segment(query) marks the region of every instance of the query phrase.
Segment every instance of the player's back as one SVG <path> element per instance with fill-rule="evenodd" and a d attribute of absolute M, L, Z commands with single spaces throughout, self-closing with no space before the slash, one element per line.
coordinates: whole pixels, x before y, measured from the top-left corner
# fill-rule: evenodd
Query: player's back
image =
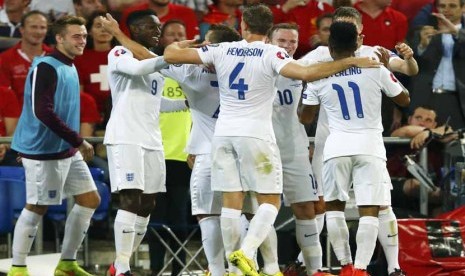
<path fill-rule="evenodd" d="M 188 101 L 189 107 L 192 117 L 193 123 L 186 151 L 191 154 L 203 154 L 210 153 L 211 149 L 211 144 L 219 111 L 219 97 L 217 77 L 215 73 L 202 66 L 184 64 L 186 65 L 171 65 L 166 69 L 160 70 L 164 76 L 169 77 L 177 81 L 181 87 Z"/>
<path fill-rule="evenodd" d="M 318 123 L 315 136 L 315 144 L 316 148 L 322 148 L 329 133 L 329 129 L 327 116 L 325 110 L 322 108 L 320 108 L 318 119 Z M 330 54 L 329 48 L 326 46 L 320 46 L 315 49 L 311 51 L 299 60 L 304 62 L 310 64 L 321 62 L 327 62 L 334 61 Z M 354 53 L 356 57 L 371 57 L 378 60 L 378 56 L 376 54 L 377 51 L 376 46 L 371 46 L 361 45 Z M 399 58 L 394 52 L 389 51 L 391 59 Z"/>
<path fill-rule="evenodd" d="M 375 155 L 385 159 L 385 150 L 383 145 L 382 134 L 383 129 L 381 119 L 381 101 L 383 91 L 388 97 L 393 97 L 399 94 L 402 90 L 397 80 L 385 67 L 378 68 L 364 69 L 353 67 L 333 75 L 328 78 L 311 83 L 307 91 L 314 91 L 305 95 L 311 97 L 316 95 L 321 106 L 325 111 L 328 118 L 330 133 L 325 148 L 325 160 L 332 157 L 339 156 L 359 154 Z"/>
<path fill-rule="evenodd" d="M 275 140 L 271 121 L 272 105 L 274 98 L 274 84 L 281 68 L 291 60 L 284 50 L 276 46 L 257 41 L 249 43 L 244 40 L 238 42 L 224 43 L 205 46 L 198 52 L 204 63 L 210 63 L 214 64 L 219 83 L 221 112 L 220 112 L 215 132 L 215 136 L 243 136 L 254 137 L 267 140 Z"/>

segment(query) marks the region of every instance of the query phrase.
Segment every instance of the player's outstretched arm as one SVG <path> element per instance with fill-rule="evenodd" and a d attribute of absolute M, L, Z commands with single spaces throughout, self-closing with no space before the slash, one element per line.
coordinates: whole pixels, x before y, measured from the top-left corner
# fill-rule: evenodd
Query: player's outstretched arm
<path fill-rule="evenodd" d="M 367 57 L 349 57 L 337 61 L 320 63 L 304 66 L 295 61 L 292 61 L 287 64 L 281 69 L 280 74 L 287 78 L 298 79 L 306 81 L 315 81 L 327 77 L 351 67 L 378 67 L 382 65 L 380 62 Z"/>
<path fill-rule="evenodd" d="M 118 22 L 107 12 L 106 17 L 101 16 L 100 18 L 102 23 L 102 27 L 108 32 L 115 37 L 121 45 L 130 50 L 133 54 L 135 58 L 141 60 L 155 57 L 156 55 L 145 47 L 138 43 L 128 37 L 120 30 Z"/>
<path fill-rule="evenodd" d="M 196 49 L 188 47 L 195 45 L 195 40 L 184 40 L 186 41 L 174 42 L 166 47 L 163 55 L 166 62 L 173 64 L 201 64 L 203 63 Z"/>
<path fill-rule="evenodd" d="M 414 57 L 414 53 L 412 49 L 405 43 L 401 43 L 396 45 L 396 49 L 399 55 L 402 55 L 403 59 L 398 58 L 394 58 L 389 61 L 389 69 L 395 72 L 399 72 L 409 76 L 413 76 L 418 74 L 419 70 L 417 62 Z"/>

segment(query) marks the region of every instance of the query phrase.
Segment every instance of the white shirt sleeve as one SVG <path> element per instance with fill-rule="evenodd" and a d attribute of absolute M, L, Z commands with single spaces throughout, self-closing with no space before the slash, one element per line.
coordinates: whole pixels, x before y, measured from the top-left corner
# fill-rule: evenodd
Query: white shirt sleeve
<path fill-rule="evenodd" d="M 403 90 L 403 88 L 400 83 L 394 75 L 394 74 L 384 67 L 380 67 L 380 84 L 383 92 L 389 97 L 394 97 L 400 94 Z"/>
<path fill-rule="evenodd" d="M 320 102 L 318 96 L 318 87 L 313 83 L 308 83 L 307 86 L 302 95 L 302 103 L 306 105 L 320 105 Z"/>
<path fill-rule="evenodd" d="M 114 66 L 114 70 L 120 72 L 130 75 L 145 75 L 150 74 L 156 72 L 169 65 L 164 60 L 163 56 L 158 56 L 153 58 L 142 60 L 138 60 L 134 58 L 132 53 L 127 49 L 123 47 L 115 47 L 109 54 L 108 59 L 109 65 L 111 62 Z"/>
<path fill-rule="evenodd" d="M 289 63 L 290 62 L 295 60 L 289 56 L 285 50 L 279 47 L 275 46 L 273 47 L 275 47 L 274 51 L 269 51 L 267 52 L 267 56 L 266 58 L 270 60 L 272 68 L 274 69 L 276 73 L 279 73 L 283 67 Z"/>
<path fill-rule="evenodd" d="M 188 108 L 186 104 L 186 100 L 184 99 L 179 99 L 175 100 L 164 97 L 161 97 L 160 110 L 160 112 L 173 112 L 187 110 Z"/>

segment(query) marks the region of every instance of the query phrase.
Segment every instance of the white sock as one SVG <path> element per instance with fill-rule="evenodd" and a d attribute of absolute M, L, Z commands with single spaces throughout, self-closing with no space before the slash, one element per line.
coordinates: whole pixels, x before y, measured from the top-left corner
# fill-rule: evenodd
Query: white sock
<path fill-rule="evenodd" d="M 399 247 L 398 238 L 398 229 L 397 220 L 395 215 L 391 207 L 388 208 L 384 210 L 380 210 L 378 215 L 379 223 L 378 239 L 382 246 L 386 257 L 388 268 L 388 274 L 392 273 L 396 269 L 401 269 L 398 260 Z"/>
<path fill-rule="evenodd" d="M 133 213 L 123 210 L 119 209 L 116 215 L 114 225 L 115 246 L 116 252 L 116 258 L 114 263 L 116 270 L 116 275 L 123 274 L 128 271 L 130 271 L 130 266 L 129 264 L 132 253 L 135 237 L 135 225 L 137 217 L 137 214 Z"/>
<path fill-rule="evenodd" d="M 295 219 L 296 227 L 296 236 L 297 242 L 301 250 L 308 275 L 311 275 L 316 272 L 322 268 L 322 250 L 320 242 L 317 222 L 315 219 L 307 220 L 303 220 Z"/>
<path fill-rule="evenodd" d="M 16 266 L 26 266 L 26 258 L 29 253 L 37 232 L 38 226 L 42 216 L 38 214 L 28 210 L 24 208 L 21 213 L 16 223 L 14 231 L 12 250 L 13 255 L 12 264 Z"/>
<path fill-rule="evenodd" d="M 306 266 L 302 251 L 301 250 L 297 257 L 297 261 L 303 264 L 303 266 Z"/>
<path fill-rule="evenodd" d="M 325 213 L 321 214 L 317 214 L 315 220 L 316 218 L 318 229 L 318 233 L 321 234 L 323 230 L 325 221 Z"/>
<path fill-rule="evenodd" d="M 276 217 L 278 213 L 278 209 L 274 205 L 266 203 L 262 203 L 259 207 L 254 217 L 250 222 L 249 229 L 247 234 L 242 243 L 241 248 L 246 256 L 252 260 L 258 248 L 267 236 L 275 221 Z"/>
<path fill-rule="evenodd" d="M 201 230 L 202 242 L 203 247 L 208 263 L 208 267 L 210 272 L 212 276 L 223 276 L 226 272 L 225 268 L 224 259 L 225 254 L 221 232 L 220 219 L 218 216 L 211 216 L 202 219 L 198 222 Z"/>
<path fill-rule="evenodd" d="M 368 216 L 364 216 L 359 219 L 359 225 L 356 237 L 357 249 L 355 258 L 354 267 L 358 269 L 366 269 L 372 257 L 376 244 L 378 233 L 379 221 L 377 217 Z"/>
<path fill-rule="evenodd" d="M 259 248 L 264 262 L 263 272 L 269 275 L 273 275 L 280 272 L 278 260 L 277 241 L 277 235 L 274 227 L 272 227 L 269 232 L 267 236 L 262 243 Z"/>
<path fill-rule="evenodd" d="M 90 224 L 90 221 L 96 209 L 89 208 L 75 204 L 69 214 L 65 224 L 64 236 L 61 255 L 61 259 L 68 260 L 75 260 L 76 258 L 77 252 L 86 234 Z"/>
<path fill-rule="evenodd" d="M 150 214 L 148 217 L 137 216 L 136 218 L 135 225 L 135 233 L 133 247 L 132 252 L 135 252 L 141 243 L 147 231 L 147 227 L 149 223 L 150 218 Z"/>
<path fill-rule="evenodd" d="M 240 249 L 241 239 L 240 233 L 241 231 L 241 210 L 232 209 L 223 207 L 221 213 L 220 221 L 222 236 L 226 259 L 229 260 L 229 255 L 234 251 Z M 234 266 L 228 261 L 228 267 L 230 273 L 242 274 L 238 268 Z"/>
<path fill-rule="evenodd" d="M 344 212 L 338 211 L 326 211 L 326 222 L 328 234 L 328 238 L 329 238 L 334 251 L 337 258 L 342 265 L 352 263 L 352 259 L 349 242 L 349 231 L 345 220 L 345 216 Z"/>

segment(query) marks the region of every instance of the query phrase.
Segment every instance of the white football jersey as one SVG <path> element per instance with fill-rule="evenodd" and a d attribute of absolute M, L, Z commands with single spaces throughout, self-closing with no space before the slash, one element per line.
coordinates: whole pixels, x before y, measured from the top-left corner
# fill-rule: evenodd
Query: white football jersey
<path fill-rule="evenodd" d="M 154 72 L 157 64 L 162 57 L 153 58 L 140 61 L 135 59 L 129 50 L 121 46 L 116 46 L 108 53 L 108 77 L 112 98 L 113 105 L 110 118 L 106 128 L 104 144 L 131 144 L 154 150 L 163 150 L 162 143 L 161 134 L 159 126 L 159 114 L 162 91 L 164 86 L 164 78 L 160 73 Z"/>
<path fill-rule="evenodd" d="M 320 108 L 318 118 L 318 122 L 315 137 L 315 152 L 323 152 L 316 149 L 323 149 L 326 139 L 329 134 L 328 120 L 325 112 L 323 108 Z M 333 61 L 327 46 L 320 46 L 302 57 L 299 61 L 303 61 L 308 64 L 312 64 L 318 62 L 326 62 Z M 378 60 L 378 56 L 376 55 L 377 49 L 376 51 L 377 46 L 370 46 L 362 45 L 355 51 L 355 56 L 360 57 L 372 57 Z M 394 59 L 400 59 L 400 57 L 393 52 L 388 50 L 390 54 L 390 61 Z"/>
<path fill-rule="evenodd" d="M 211 152 L 211 144 L 219 111 L 219 98 L 218 83 L 216 74 L 202 66 L 196 65 L 171 65 L 167 68 L 160 71 L 164 76 L 171 78 L 177 81 L 181 87 L 188 101 L 193 123 L 188 143 L 186 147 L 186 152 L 193 154 L 207 154 Z"/>
<path fill-rule="evenodd" d="M 259 41 L 249 43 L 244 40 L 238 42 L 211 44 L 198 49 L 199 56 L 204 64 L 214 64 L 219 84 L 221 111 L 219 115 L 215 132 L 215 136 L 239 136 L 252 137 L 270 141 L 275 141 L 272 123 L 272 103 L 274 99 L 275 91 L 274 87 L 276 79 L 282 67 L 292 60 L 288 55 L 285 50 L 276 46 Z"/>
<path fill-rule="evenodd" d="M 324 161 L 338 156 L 365 155 L 370 155 L 386 159 L 386 155 L 382 136 L 381 107 L 382 95 L 383 91 L 388 97 L 394 97 L 400 94 L 403 90 L 399 82 L 391 72 L 386 67 L 365 69 L 353 67 L 329 77 L 309 84 L 303 95 L 303 103 L 309 105 L 319 105 L 326 110 L 330 132 L 325 144 L 324 153 Z"/>
<path fill-rule="evenodd" d="M 304 150 L 310 146 L 304 126 L 300 123 L 297 114 L 297 110 L 303 88 L 302 81 L 290 79 L 282 76 L 278 76 L 275 86 L 276 95 L 273 104 L 273 109 L 272 120 L 277 144 L 280 150 L 281 157 L 283 164 L 287 160 L 292 160 L 297 155 L 308 155 L 308 151 Z"/>

